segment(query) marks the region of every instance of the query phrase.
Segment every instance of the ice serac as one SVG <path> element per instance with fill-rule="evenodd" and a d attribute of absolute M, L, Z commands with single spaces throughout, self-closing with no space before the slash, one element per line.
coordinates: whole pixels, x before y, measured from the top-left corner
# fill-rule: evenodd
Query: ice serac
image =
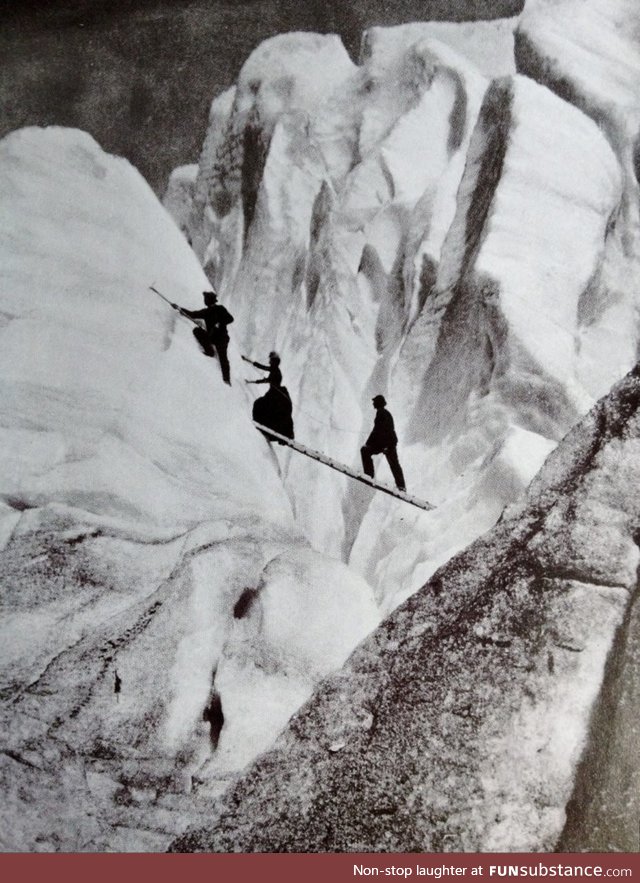
<path fill-rule="evenodd" d="M 171 174 L 164 197 L 163 203 L 182 231 L 187 232 L 195 193 L 195 185 L 199 168 L 198 164 L 191 164 L 176 168 Z"/>
<path fill-rule="evenodd" d="M 411 491 L 437 506 L 423 514 L 350 482 L 297 455 L 277 452 L 298 525 L 317 549 L 340 556 L 372 583 L 387 610 L 403 600 L 445 561 L 495 522 L 504 506 L 518 498 L 560 437 L 635 363 L 638 341 L 637 181 L 630 174 L 630 132 L 612 103 L 591 114 L 596 99 L 579 101 L 539 76 L 523 41 L 541 45 L 546 6 L 533 3 L 518 26 L 518 66 L 528 76 L 514 75 L 513 20 L 457 24 L 434 22 L 366 30 L 358 65 L 351 63 L 337 40 L 301 34 L 281 36 L 257 48 L 243 69 L 236 87 L 213 103 L 188 229 L 206 271 L 239 318 L 241 346 L 256 359 L 277 348 L 293 403 L 297 438 L 354 467 L 372 422 L 371 395 L 384 393 L 399 429 L 401 459 Z M 629 60 L 621 75 L 604 65 L 613 91 L 618 75 L 630 82 L 619 92 L 633 112 Z M 567 58 L 572 59 L 571 3 L 566 2 L 551 19 L 566 22 Z M 377 463 L 379 479 L 392 480 L 385 462 Z M 600 125 L 604 110 L 615 123 Z"/>
<path fill-rule="evenodd" d="M 516 31 L 515 55 L 518 70 L 543 84 L 578 107 L 595 121 L 609 140 L 618 158 L 623 173 L 624 195 L 618 210 L 611 218 L 611 234 L 600 275 L 609 290 L 607 298 L 599 302 L 587 297 L 583 306 L 584 323 L 589 325 L 595 312 L 600 329 L 587 344 L 594 356 L 612 353 L 620 346 L 625 356 L 630 347 L 629 335 L 620 336 L 621 329 L 637 327 L 640 298 L 637 281 L 640 274 L 640 166 L 638 162 L 640 139 L 640 8 L 634 0 L 563 0 L 555 4 L 544 0 L 529 0 Z"/>
<path fill-rule="evenodd" d="M 588 780 L 590 757 L 604 734 L 615 736 L 616 755 L 636 756 L 631 780 L 620 795 L 631 820 L 638 817 L 636 730 L 602 729 L 610 698 L 630 689 L 628 673 L 637 621 L 640 506 L 640 370 L 637 366 L 573 429 L 551 455 L 522 502 L 511 507 L 496 527 L 443 567 L 361 644 L 340 672 L 327 679 L 293 719 L 272 750 L 261 757 L 219 803 L 207 828 L 191 832 L 172 845 L 175 850 L 332 852 L 551 851 L 563 835 L 568 805 L 575 831 L 581 806 L 578 779 Z M 616 848 L 634 850 L 637 836 L 633 823 L 619 825 L 617 799 L 608 813 Z"/>
<path fill-rule="evenodd" d="M 437 266 L 443 241 L 456 209 L 455 194 L 463 171 L 465 154 L 487 83 L 486 77 L 459 53 L 466 47 L 479 46 L 479 35 L 450 26 L 422 25 L 392 29 L 372 28 L 364 37 L 361 63 L 354 66 L 336 39 L 300 34 L 277 37 L 257 49 L 244 67 L 235 90 L 215 101 L 196 184 L 189 234 L 206 270 L 237 315 L 241 343 L 250 356 L 263 358 L 274 347 L 280 352 L 286 384 L 292 396 L 297 437 L 340 461 L 356 464 L 370 414 L 370 391 L 382 391 L 407 322 L 419 312 L 425 266 Z M 282 455 L 282 468 L 298 524 L 316 547 L 335 555 L 349 554 L 354 526 L 369 502 L 364 494 L 354 493 L 343 477 L 318 471 L 317 464 Z M 510 67 L 513 22 L 500 22 L 490 32 L 501 49 L 500 72 Z"/>
<path fill-rule="evenodd" d="M 632 151 L 640 130 L 640 95 L 638 91 L 638 80 L 640 76 L 640 10 L 634 0 L 528 0 L 518 25 L 515 37 L 515 56 L 518 70 L 543 83 L 599 122 L 630 165 Z"/>
<path fill-rule="evenodd" d="M 71 129 L 24 129 L 0 141 L 2 289 L 0 307 L 0 569 L 2 576 L 0 778 L 3 796 L 0 841 L 4 850 L 161 850 L 204 806 L 226 776 L 265 747 L 323 674 L 337 667 L 378 621 L 370 589 L 338 562 L 326 561 L 326 582 L 319 577 L 325 558 L 311 551 L 297 529 L 270 450 L 252 426 L 235 347 L 230 348 L 234 387 L 223 384 L 217 362 L 200 354 L 188 322 L 149 289 L 149 284 L 186 307 L 197 308 L 208 282 L 192 250 L 139 174 L 126 161 L 105 154 L 89 136 Z M 225 763 L 215 758 L 220 745 Z"/>
<path fill-rule="evenodd" d="M 600 273 L 611 233 L 610 221 L 623 200 L 619 164 L 605 137 L 587 116 L 530 79 L 520 76 L 494 80 L 488 89 L 468 149 L 455 212 L 436 262 L 423 280 L 422 308 L 402 341 L 390 376 L 389 397 L 398 405 L 400 436 L 412 446 L 404 452 L 407 479 L 417 492 L 438 505 L 434 512 L 418 516 L 408 537 L 399 519 L 407 517 L 379 499 L 368 509 L 349 559 L 375 586 L 396 586 L 396 595 L 386 603 L 397 603 L 444 561 L 494 523 L 504 506 L 520 495 L 554 445 L 614 380 L 634 363 L 637 334 L 635 323 L 621 330 L 618 349 L 593 351 L 593 338 L 610 334 L 610 316 L 601 307 L 613 294 Z M 591 305 L 588 322 L 583 318 L 587 300 Z"/>

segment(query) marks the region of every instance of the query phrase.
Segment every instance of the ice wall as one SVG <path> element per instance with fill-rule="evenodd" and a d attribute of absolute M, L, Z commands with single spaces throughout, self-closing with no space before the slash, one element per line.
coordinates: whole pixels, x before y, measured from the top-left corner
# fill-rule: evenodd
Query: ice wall
<path fill-rule="evenodd" d="M 455 210 L 455 191 L 463 170 L 465 151 L 486 84 L 485 76 L 443 41 L 452 29 L 426 25 L 370 30 L 363 43 L 363 63 L 354 66 L 336 38 L 302 34 L 277 37 L 257 48 L 241 73 L 237 87 L 214 102 L 197 180 L 189 233 L 206 270 L 237 314 L 240 343 L 255 358 L 276 347 L 282 357 L 286 383 L 294 400 L 297 436 L 343 462 L 357 464 L 364 423 L 370 422 L 369 378 L 378 373 L 377 385 L 385 383 L 387 352 L 396 350 L 408 317 L 420 310 L 412 289 L 425 261 L 436 259 Z M 318 471 L 317 465 L 284 454 L 281 465 L 298 524 L 317 547 L 344 557 L 349 534 L 368 502 L 352 495 L 344 478 Z M 512 32 L 503 21 L 493 28 L 505 58 L 510 57 Z M 458 32 L 458 43 L 474 41 Z"/>
<path fill-rule="evenodd" d="M 225 776 L 266 747 L 323 674 L 340 665 L 353 647 L 379 620 L 369 587 L 342 564 L 313 553 L 295 525 L 272 452 L 251 424 L 236 347 L 230 348 L 234 387 L 223 384 L 217 362 L 201 355 L 188 323 L 147 287 L 151 284 L 185 306 L 196 308 L 208 283 L 191 249 L 143 179 L 126 161 L 105 154 L 89 136 L 70 129 L 21 130 L 0 141 L 1 242 L 0 452 L 0 564 L 3 612 L 0 640 L 2 667 L 1 837 L 4 850 L 160 849 L 208 804 L 208 793 L 223 786 Z"/>
<path fill-rule="evenodd" d="M 638 342 L 637 182 L 630 172 L 636 100 L 632 85 L 638 51 L 632 4 L 529 3 L 520 21 L 413 24 L 366 31 L 358 65 L 349 62 L 335 38 L 289 35 L 266 42 L 252 54 L 235 88 L 214 102 L 188 227 L 206 270 L 241 316 L 240 344 L 256 356 L 278 348 L 292 398 L 298 438 L 353 466 L 372 422 L 371 395 L 384 392 L 400 431 L 400 452 L 410 490 L 436 504 L 434 513 L 420 513 L 331 474 L 295 455 L 280 454 L 285 483 L 299 525 L 315 546 L 339 555 L 367 577 L 388 610 L 417 588 L 440 564 L 490 526 L 523 491 L 552 448 L 589 406 L 634 364 Z M 588 35 L 599 27 L 605 33 L 589 49 Z M 378 467 L 381 479 L 392 480 L 383 460 Z"/>

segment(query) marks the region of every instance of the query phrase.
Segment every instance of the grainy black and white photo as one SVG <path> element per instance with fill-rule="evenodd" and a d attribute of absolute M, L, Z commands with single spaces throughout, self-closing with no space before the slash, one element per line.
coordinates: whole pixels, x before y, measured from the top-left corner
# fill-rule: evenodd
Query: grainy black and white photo
<path fill-rule="evenodd" d="M 640 841 L 640 2 L 629 0 L 26 0 L 0 9 L 0 852 L 396 853 L 635 852 Z"/>

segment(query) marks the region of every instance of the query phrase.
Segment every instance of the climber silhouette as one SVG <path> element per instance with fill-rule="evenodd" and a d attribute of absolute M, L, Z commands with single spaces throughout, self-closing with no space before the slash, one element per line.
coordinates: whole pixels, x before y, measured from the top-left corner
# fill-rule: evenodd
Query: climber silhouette
<path fill-rule="evenodd" d="M 213 291 L 203 291 L 205 308 L 198 310 L 187 310 L 172 302 L 171 306 L 193 319 L 204 319 L 206 327 L 206 331 L 198 326 L 192 331 L 207 356 L 218 356 L 223 379 L 226 384 L 231 385 L 229 363 L 227 355 L 229 337 L 227 326 L 234 321 L 233 317 L 224 306 L 217 302 L 217 294 Z"/>
<path fill-rule="evenodd" d="M 114 677 L 114 692 L 116 696 L 117 701 L 119 701 L 119 695 L 121 691 L 122 681 L 116 669 Z"/>
<path fill-rule="evenodd" d="M 242 356 L 243 360 L 261 370 L 269 372 L 267 377 L 262 378 L 255 380 L 247 380 L 246 382 L 250 384 L 258 384 L 269 383 L 271 388 L 280 388 L 282 385 L 282 374 L 280 368 L 280 358 L 277 353 L 273 351 L 269 353 L 269 365 L 264 365 Z"/>
<path fill-rule="evenodd" d="M 292 403 L 287 388 L 282 385 L 282 373 L 280 369 L 280 357 L 273 350 L 269 355 L 269 365 L 264 365 L 242 356 L 243 360 L 261 370 L 269 372 L 268 376 L 255 380 L 249 380 L 245 382 L 254 384 L 269 383 L 269 390 L 254 402 L 253 406 L 252 415 L 254 422 L 261 424 L 288 438 L 294 439 L 294 428 L 292 416 Z M 280 444 L 285 444 L 273 436 L 263 432 L 268 441 L 276 441 Z"/>
<path fill-rule="evenodd" d="M 386 400 L 382 395 L 376 395 L 372 400 L 376 412 L 373 429 L 361 451 L 363 470 L 370 478 L 374 478 L 374 469 L 372 455 L 384 453 L 391 469 L 397 488 L 402 491 L 406 490 L 404 475 L 398 459 L 397 450 L 397 436 L 395 432 L 393 418 L 390 412 L 385 408 Z"/>

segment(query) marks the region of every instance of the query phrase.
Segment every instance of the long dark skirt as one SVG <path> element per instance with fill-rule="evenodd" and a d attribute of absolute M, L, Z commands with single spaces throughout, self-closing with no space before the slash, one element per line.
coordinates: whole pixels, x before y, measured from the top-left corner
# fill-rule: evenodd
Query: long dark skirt
<path fill-rule="evenodd" d="M 292 403 L 286 387 L 269 388 L 266 394 L 255 401 L 253 405 L 253 420 L 258 423 L 271 429 L 288 438 L 294 439 L 294 428 L 292 416 Z M 268 441 L 278 441 L 272 436 L 263 432 Z"/>

